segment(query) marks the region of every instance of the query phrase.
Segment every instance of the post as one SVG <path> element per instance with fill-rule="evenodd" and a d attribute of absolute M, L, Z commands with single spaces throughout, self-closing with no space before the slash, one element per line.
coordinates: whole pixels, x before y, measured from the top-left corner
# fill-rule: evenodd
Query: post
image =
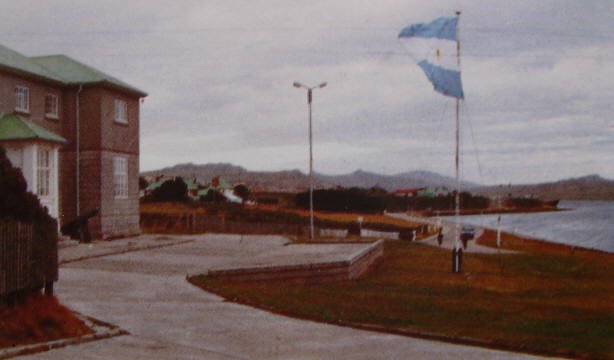
<path fill-rule="evenodd" d="M 499 248 L 501 245 L 501 227 L 500 229 L 501 223 L 501 216 L 498 216 L 497 221 L 497 247 Z"/>
<path fill-rule="evenodd" d="M 453 272 L 458 273 L 462 272 L 462 251 L 460 245 L 460 186 L 459 158 L 460 154 L 460 132 L 459 109 L 460 100 L 456 97 L 455 116 L 456 129 L 455 136 L 455 173 L 456 183 L 455 206 L 455 232 L 454 237 L 453 260 Z M 456 44 L 457 42 L 457 64 L 460 70 L 460 42 L 457 35 Z M 455 16 L 460 17 L 460 11 L 457 11 Z M 457 26 L 458 28 L 458 21 Z"/>
<path fill-rule="evenodd" d="M 297 88 L 305 88 L 307 91 L 308 111 L 309 145 L 309 184 L 310 182 L 309 191 L 310 215 L 310 240 L 314 241 L 315 236 L 313 196 L 313 191 L 314 187 L 313 180 L 313 162 L 312 119 L 312 94 L 314 89 L 321 88 L 325 87 L 328 83 L 324 82 L 315 87 L 310 87 L 302 84 L 298 82 L 294 82 L 293 86 Z"/>
<path fill-rule="evenodd" d="M 308 102 L 309 124 L 309 175 L 310 189 L 309 193 L 310 211 L 310 241 L 314 241 L 315 236 L 314 223 L 313 193 L 313 187 L 314 189 L 313 180 L 313 161 L 312 138 L 312 90 L 310 87 L 308 90 Z"/>

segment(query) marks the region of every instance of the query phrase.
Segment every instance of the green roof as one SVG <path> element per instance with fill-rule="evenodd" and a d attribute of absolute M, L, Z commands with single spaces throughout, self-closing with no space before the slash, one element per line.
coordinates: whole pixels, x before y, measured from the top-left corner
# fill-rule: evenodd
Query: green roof
<path fill-rule="evenodd" d="M 39 77 L 45 78 L 60 82 L 64 82 L 61 78 L 39 64 L 33 61 L 29 58 L 2 45 L 0 45 L 0 65 L 19 71 L 35 75 Z"/>
<path fill-rule="evenodd" d="M 27 57 L 0 44 L 0 66 L 20 72 L 25 73 L 57 82 L 67 85 L 94 84 L 101 83 L 108 84 L 130 92 L 138 94 L 140 96 L 147 96 L 145 92 L 107 74 L 87 65 L 81 63 L 65 55 L 56 55 L 33 57 Z"/>
<path fill-rule="evenodd" d="M 52 142 L 65 143 L 66 141 L 64 138 L 49 131 L 38 125 L 24 119 L 19 116 L 11 114 L 9 114 L 0 118 L 0 141 L 21 140 L 40 140 Z"/>
<path fill-rule="evenodd" d="M 108 83 L 127 90 L 138 93 L 143 97 L 146 93 L 116 78 L 102 72 L 96 69 L 81 63 L 65 55 L 51 55 L 29 58 L 34 62 L 56 74 L 61 76 L 65 83 L 70 84 Z"/>

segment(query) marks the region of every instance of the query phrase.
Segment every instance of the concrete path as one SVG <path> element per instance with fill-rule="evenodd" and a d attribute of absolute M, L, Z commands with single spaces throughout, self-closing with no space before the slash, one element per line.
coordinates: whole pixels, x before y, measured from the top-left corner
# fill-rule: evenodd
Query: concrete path
<path fill-rule="evenodd" d="M 289 318 L 225 301 L 219 297 L 202 291 L 185 281 L 185 274 L 203 272 L 209 268 L 277 251 L 287 242 L 284 238 L 271 236 L 204 235 L 196 237 L 174 237 L 175 240 L 195 240 L 177 245 L 96 258 L 65 264 L 61 270 L 57 291 L 62 302 L 77 311 L 117 325 L 130 332 L 130 335 L 59 349 L 24 357 L 28 359 L 458 359 L 525 359 L 531 356 L 352 329 Z"/>

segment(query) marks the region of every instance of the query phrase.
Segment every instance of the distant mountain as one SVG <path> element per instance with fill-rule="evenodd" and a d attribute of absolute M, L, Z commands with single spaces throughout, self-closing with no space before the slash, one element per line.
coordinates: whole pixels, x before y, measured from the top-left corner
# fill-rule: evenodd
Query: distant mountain
<path fill-rule="evenodd" d="M 176 165 L 158 170 L 144 172 L 140 175 L 150 178 L 162 175 L 169 176 L 180 176 L 186 179 L 194 179 L 203 184 L 209 183 L 213 177 L 218 176 L 231 183 L 244 183 L 253 190 L 262 191 L 273 191 L 296 192 L 303 191 L 309 188 L 309 176 L 298 170 L 272 171 L 268 172 L 260 171 L 249 171 L 242 167 L 226 163 L 204 164 L 202 165 L 187 163 Z M 462 188 L 481 195 L 506 197 L 510 194 L 515 197 L 533 196 L 545 200 L 565 199 L 570 200 L 614 200 L 614 181 L 603 178 L 597 175 L 590 175 L 584 177 L 562 180 L 555 182 L 537 184 L 482 186 L 478 184 L 467 182 L 462 182 Z M 383 175 L 360 170 L 351 173 L 342 175 L 329 175 L 314 173 L 314 184 L 316 188 L 353 187 L 369 188 L 374 187 L 380 187 L 388 191 L 393 191 L 398 189 L 427 187 L 431 189 L 442 188 L 452 189 L 456 187 L 454 178 L 427 171 L 412 171 L 391 175 Z"/>
<path fill-rule="evenodd" d="M 218 176 L 232 183 L 244 183 L 253 189 L 271 191 L 290 191 L 294 192 L 306 190 L 309 186 L 309 176 L 297 170 L 263 172 L 259 171 L 249 171 L 242 167 L 224 163 L 196 165 L 191 163 L 187 163 L 152 171 L 144 172 L 140 175 L 151 178 L 162 175 L 167 176 L 179 176 L 189 179 L 195 179 L 201 183 L 209 183 L 213 177 Z M 455 189 L 455 182 L 453 178 L 426 171 L 417 171 L 407 172 L 395 175 L 383 175 L 359 170 L 352 173 L 343 175 L 329 175 L 314 173 L 314 183 L 316 188 L 353 187 L 371 188 L 376 186 L 391 191 L 404 188 L 418 188 L 422 187 Z M 463 187 L 474 187 L 478 184 L 463 182 Z"/>
<path fill-rule="evenodd" d="M 614 180 L 605 179 L 597 175 L 590 175 L 582 177 L 567 179 L 554 182 L 536 184 L 514 185 L 504 185 L 481 187 L 470 190 L 473 192 L 492 197 L 497 196 L 506 197 L 510 195 L 514 197 L 521 197 L 532 196 L 546 200 L 555 200 L 559 199 L 572 200 L 614 200 Z"/>
<path fill-rule="evenodd" d="M 414 171 L 402 173 L 394 175 L 384 175 L 368 172 L 362 170 L 358 170 L 350 174 L 333 176 L 327 175 L 318 175 L 318 179 L 344 187 L 356 187 L 369 188 L 377 186 L 385 189 L 389 191 L 406 188 L 416 188 L 427 187 L 432 189 L 437 188 L 455 189 L 456 183 L 453 178 L 427 171 Z M 462 182 L 463 187 L 473 187 L 478 185 L 473 183 Z"/>

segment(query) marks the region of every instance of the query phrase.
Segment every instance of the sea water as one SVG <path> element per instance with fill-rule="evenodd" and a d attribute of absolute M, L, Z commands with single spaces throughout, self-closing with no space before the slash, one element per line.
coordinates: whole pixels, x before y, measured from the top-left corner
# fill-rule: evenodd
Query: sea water
<path fill-rule="evenodd" d="M 501 227 L 502 231 L 553 242 L 561 243 L 602 250 L 614 253 L 614 201 L 561 201 L 558 206 L 565 211 L 551 212 L 527 213 L 492 215 L 473 215 L 461 217 L 461 222 L 468 224 L 495 229 L 497 228 L 497 218 L 501 215 Z"/>

